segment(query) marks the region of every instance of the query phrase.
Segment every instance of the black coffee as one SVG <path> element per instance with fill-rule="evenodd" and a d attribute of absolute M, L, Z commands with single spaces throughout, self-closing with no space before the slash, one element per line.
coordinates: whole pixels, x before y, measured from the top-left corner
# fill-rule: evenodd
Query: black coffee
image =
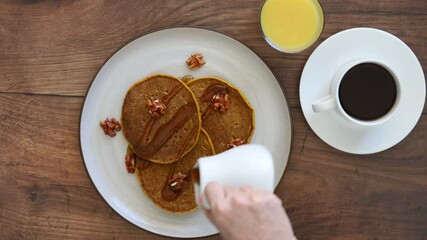
<path fill-rule="evenodd" d="M 392 75 L 383 67 L 373 63 L 363 63 L 353 67 L 344 75 L 339 87 L 339 98 L 341 105 L 347 114 L 357 119 L 368 121 L 377 119 L 388 113 L 394 105 L 397 95 L 397 89 L 395 81 Z"/>

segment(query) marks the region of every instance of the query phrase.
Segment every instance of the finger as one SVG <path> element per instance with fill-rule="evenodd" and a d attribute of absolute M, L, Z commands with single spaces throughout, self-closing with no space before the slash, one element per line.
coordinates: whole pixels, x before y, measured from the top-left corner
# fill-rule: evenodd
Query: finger
<path fill-rule="evenodd" d="M 224 198 L 230 197 L 231 196 L 235 194 L 239 191 L 239 188 L 235 186 L 231 185 L 227 185 L 223 187 L 224 194 Z"/>
<path fill-rule="evenodd" d="M 251 185 L 244 185 L 243 187 L 242 185 L 239 189 L 239 191 L 246 193 L 255 191 L 255 188 Z"/>
<path fill-rule="evenodd" d="M 225 195 L 224 194 L 224 190 L 222 186 L 217 182 L 211 182 L 207 184 L 204 190 L 203 196 L 201 200 L 203 201 L 203 197 L 211 207 L 214 206 L 224 199 Z"/>

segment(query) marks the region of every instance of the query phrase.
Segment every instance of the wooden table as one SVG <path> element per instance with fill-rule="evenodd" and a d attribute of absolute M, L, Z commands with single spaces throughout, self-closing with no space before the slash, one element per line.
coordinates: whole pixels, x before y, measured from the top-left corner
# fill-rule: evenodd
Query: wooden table
<path fill-rule="evenodd" d="M 291 108 L 294 127 L 293 146 L 287 170 L 277 189 L 277 194 L 283 200 L 298 239 L 427 239 L 427 118 L 425 110 L 414 130 L 401 142 L 385 152 L 364 156 L 344 153 L 330 147 L 315 135 L 305 120 L 300 107 L 298 91 L 300 76 L 305 62 L 317 45 L 333 34 L 352 27 L 371 27 L 383 29 L 399 37 L 409 45 L 418 57 L 426 74 L 427 64 L 427 0 L 322 0 L 326 18 L 325 29 L 319 41 L 303 53 L 290 55 L 278 52 L 269 47 L 261 36 L 258 24 L 258 16 L 262 0 L 220 1 L 207 0 L 143 1 L 75 1 L 5 0 L 0 2 L 0 119 L 1 123 L 0 186 L 0 239 L 167 239 L 140 229 L 123 219 L 103 201 L 86 173 L 79 147 L 79 117 L 87 89 L 97 71 L 106 59 L 120 46 L 148 31 L 175 26 L 194 26 L 212 29 L 229 34 L 248 46 L 268 64 L 285 89 Z M 217 234 L 208 239 L 220 239 Z"/>

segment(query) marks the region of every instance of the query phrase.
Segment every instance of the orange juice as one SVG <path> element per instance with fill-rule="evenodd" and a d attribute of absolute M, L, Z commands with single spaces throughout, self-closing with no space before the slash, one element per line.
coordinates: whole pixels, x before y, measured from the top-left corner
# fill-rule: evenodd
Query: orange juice
<path fill-rule="evenodd" d="M 266 0 L 261 10 L 260 21 L 262 31 L 267 41 L 275 48 L 281 51 L 286 52 L 293 53 L 302 51 L 312 45 L 320 35 L 323 29 L 324 21 L 323 10 L 318 0 Z"/>

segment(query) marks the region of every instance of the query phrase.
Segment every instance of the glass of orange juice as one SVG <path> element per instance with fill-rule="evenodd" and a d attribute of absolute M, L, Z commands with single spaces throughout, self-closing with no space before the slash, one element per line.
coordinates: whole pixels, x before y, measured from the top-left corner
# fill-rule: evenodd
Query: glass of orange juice
<path fill-rule="evenodd" d="M 267 42 L 274 48 L 280 51 L 288 53 L 295 53 L 303 51 L 309 47 L 318 39 L 322 32 L 324 25 L 324 15 L 322 7 L 318 0 L 266 0 L 261 8 L 260 19 L 260 24 L 263 35 Z"/>

